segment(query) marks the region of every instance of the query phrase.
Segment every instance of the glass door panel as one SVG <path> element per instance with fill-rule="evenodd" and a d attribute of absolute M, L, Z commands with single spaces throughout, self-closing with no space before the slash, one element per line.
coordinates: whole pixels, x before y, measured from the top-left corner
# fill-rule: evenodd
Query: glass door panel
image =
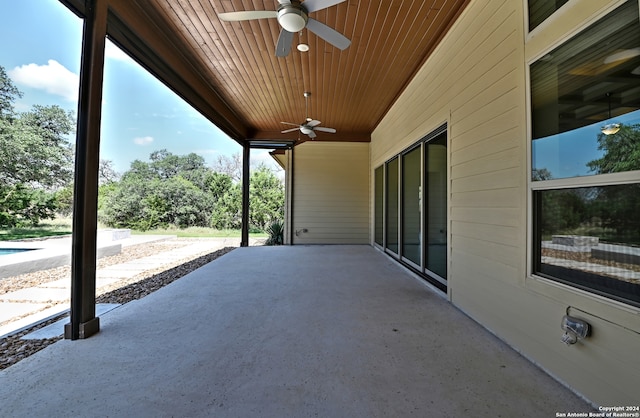
<path fill-rule="evenodd" d="M 384 167 L 380 166 L 375 171 L 375 226 L 374 239 L 375 243 L 381 246 L 383 245 L 383 239 L 384 227 L 383 225 L 384 217 Z"/>
<path fill-rule="evenodd" d="M 443 133 L 425 144 L 426 188 L 425 196 L 426 204 L 426 217 L 425 221 L 426 237 L 426 257 L 425 268 L 445 280 L 447 276 L 447 162 L 446 133 Z"/>
<path fill-rule="evenodd" d="M 386 210 L 386 248 L 394 253 L 398 254 L 398 244 L 399 240 L 398 235 L 399 230 L 398 226 L 399 208 L 399 161 L 397 157 L 387 163 L 386 178 L 387 193 Z"/>
<path fill-rule="evenodd" d="M 422 243 L 421 222 L 421 147 L 419 146 L 402 156 L 402 162 L 402 256 L 416 264 L 417 266 L 421 266 Z"/>

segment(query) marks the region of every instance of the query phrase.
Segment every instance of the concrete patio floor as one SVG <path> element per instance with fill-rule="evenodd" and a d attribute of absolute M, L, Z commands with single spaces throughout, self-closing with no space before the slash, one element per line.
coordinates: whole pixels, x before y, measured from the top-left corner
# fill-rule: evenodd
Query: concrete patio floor
<path fill-rule="evenodd" d="M 143 299 L 115 308 L 101 317 L 101 333 L 83 341 L 61 340 L 40 352 L 0 372 L 0 415 L 8 417 L 132 416 L 139 417 L 408 417 L 554 417 L 556 412 L 589 412 L 593 408 L 485 330 L 379 251 L 369 246 L 283 246 L 239 248 Z"/>

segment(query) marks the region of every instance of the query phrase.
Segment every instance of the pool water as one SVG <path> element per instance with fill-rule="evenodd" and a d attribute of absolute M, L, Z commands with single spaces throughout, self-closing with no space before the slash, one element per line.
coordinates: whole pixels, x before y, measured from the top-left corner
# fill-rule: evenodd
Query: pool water
<path fill-rule="evenodd" d="M 19 253 L 28 251 L 32 251 L 34 249 L 27 249 L 7 248 L 0 248 L 0 256 L 3 255 L 7 255 Z"/>

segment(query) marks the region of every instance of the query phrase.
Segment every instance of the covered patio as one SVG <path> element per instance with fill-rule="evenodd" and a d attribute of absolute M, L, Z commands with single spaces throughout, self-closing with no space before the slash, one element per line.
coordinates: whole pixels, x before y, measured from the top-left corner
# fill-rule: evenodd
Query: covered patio
<path fill-rule="evenodd" d="M 0 373 L 0 402 L 3 416 L 110 416 L 323 417 L 428 416 L 547 417 L 559 412 L 588 412 L 590 406 L 453 306 L 422 281 L 370 245 L 241 247 L 145 298 L 124 305 L 101 317 L 101 333 L 82 341 L 62 340 Z"/>
<path fill-rule="evenodd" d="M 639 6 L 634 0 L 574 1 L 561 6 L 552 1 L 442 0 L 399 2 L 321 0 L 59 0 L 84 20 L 78 108 L 70 321 L 63 340 L 0 374 L 0 399 L 4 415 L 63 416 L 90 415 L 165 416 L 550 416 L 592 408 L 571 390 L 595 405 L 637 405 L 639 305 L 542 272 L 540 195 L 564 189 L 635 187 L 640 181 L 636 170 L 537 181 L 533 168 L 532 67 L 551 65 L 541 120 L 550 121 L 549 132 L 558 135 L 569 105 L 574 113 L 598 122 L 610 119 L 612 104 L 589 94 L 623 79 L 599 70 L 625 63 L 621 113 L 637 109 L 636 66 Z M 130 303 L 98 318 L 95 313 L 95 270 L 99 152 L 105 42 L 107 38 L 243 147 L 242 247 L 139 302 Z M 284 248 L 248 248 L 249 166 L 251 148 L 269 148 L 285 170 Z M 311 47 L 278 54 L 283 28 L 273 9 L 300 10 L 353 42 L 344 50 L 305 30 L 290 32 L 287 44 Z M 591 325 L 591 334 L 568 349 L 561 341 L 560 319 L 569 314 Z M 589 84 L 567 82 L 558 75 L 583 74 L 585 69 L 598 68 Z M 228 22 L 225 13 L 257 12 L 271 18 Z M 334 128 L 312 139 L 306 123 L 289 130 L 292 120 Z M 584 49 L 599 62 L 574 62 L 572 53 Z M 557 64 L 547 62 L 561 42 L 568 51 Z M 609 38 L 610 21 L 616 24 L 619 44 L 595 41 Z M 405 268 L 438 285 L 442 292 L 434 291 Z M 622 48 L 630 55 L 612 62 Z M 542 12 L 536 29 L 528 24 Z"/>

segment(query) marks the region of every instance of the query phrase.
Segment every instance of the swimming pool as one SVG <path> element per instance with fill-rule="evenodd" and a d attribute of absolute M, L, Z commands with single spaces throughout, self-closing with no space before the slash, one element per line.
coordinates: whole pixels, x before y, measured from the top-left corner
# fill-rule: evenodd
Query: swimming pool
<path fill-rule="evenodd" d="M 33 250 L 35 249 L 25 248 L 0 248 L 0 256 L 2 255 L 6 255 L 20 253 Z"/>

